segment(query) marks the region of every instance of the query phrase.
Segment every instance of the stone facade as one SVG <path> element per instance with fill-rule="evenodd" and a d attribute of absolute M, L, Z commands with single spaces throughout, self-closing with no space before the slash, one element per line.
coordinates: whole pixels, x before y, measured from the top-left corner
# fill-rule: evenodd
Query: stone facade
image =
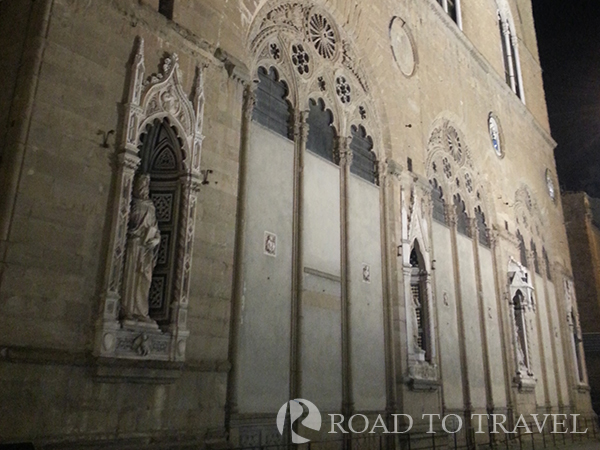
<path fill-rule="evenodd" d="M 584 347 L 591 391 L 592 405 L 597 413 L 600 408 L 600 366 L 599 343 L 600 329 L 598 325 L 598 319 L 600 315 L 600 282 L 599 278 L 600 270 L 600 201 L 581 193 L 564 193 L 562 197 L 564 205 L 565 222 L 571 255 L 574 278 L 574 287 L 577 294 L 580 323 L 580 330 L 575 330 Z"/>
<path fill-rule="evenodd" d="M 0 53 L 5 66 L 0 80 L 0 441 L 32 442 L 41 447 L 176 448 L 226 444 L 247 446 L 282 442 L 274 424 L 278 409 L 291 398 L 306 397 L 323 411 L 366 414 L 479 413 L 591 412 L 584 362 L 572 340 L 578 318 L 560 196 L 549 187 L 557 182 L 530 0 L 465 0 L 453 11 L 446 1 L 248 0 L 202 0 L 165 2 L 156 0 L 25 0 L 0 2 Z M 171 195 L 173 220 L 160 221 L 162 236 L 174 237 L 164 254 L 165 306 L 150 306 L 159 331 L 126 322 L 119 314 L 133 174 L 151 175 L 150 196 L 158 210 L 160 195 Z M 264 85 L 286 94 L 266 104 Z"/>

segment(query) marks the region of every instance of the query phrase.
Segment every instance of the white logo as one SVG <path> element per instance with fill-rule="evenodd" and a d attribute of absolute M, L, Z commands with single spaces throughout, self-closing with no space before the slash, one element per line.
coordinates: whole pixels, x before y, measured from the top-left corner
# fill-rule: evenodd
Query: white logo
<path fill-rule="evenodd" d="M 296 399 L 285 403 L 280 409 L 277 415 L 277 419 L 276 421 L 278 430 L 283 436 L 287 412 L 289 404 L 290 416 L 290 425 L 292 437 L 292 443 L 299 444 L 309 442 L 310 440 L 300 436 L 293 430 L 292 426 L 296 420 L 300 418 L 304 412 L 303 404 L 308 408 L 308 414 L 306 418 L 300 422 L 304 427 L 319 431 L 321 428 L 322 420 L 321 415 L 317 407 L 310 401 L 303 399 Z"/>

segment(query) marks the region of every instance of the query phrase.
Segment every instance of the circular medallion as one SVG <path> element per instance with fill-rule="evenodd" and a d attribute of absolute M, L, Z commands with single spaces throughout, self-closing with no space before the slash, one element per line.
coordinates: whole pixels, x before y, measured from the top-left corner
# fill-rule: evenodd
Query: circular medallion
<path fill-rule="evenodd" d="M 391 46 L 394 58 L 398 66 L 403 74 L 408 77 L 414 73 L 416 64 L 416 57 L 412 39 L 406 23 L 399 17 L 394 17 L 391 22 L 389 31 Z"/>
<path fill-rule="evenodd" d="M 504 156 L 500 134 L 500 128 L 498 123 L 498 119 L 491 112 L 488 118 L 488 125 L 489 133 L 493 148 L 496 154 L 500 158 Z"/>
<path fill-rule="evenodd" d="M 549 169 L 547 169 L 545 174 L 547 190 L 549 195 L 553 202 L 556 198 L 556 192 L 553 177 Z"/>
<path fill-rule="evenodd" d="M 313 14 L 308 18 L 307 25 L 307 32 L 312 43 L 319 54 L 326 59 L 331 59 L 335 56 L 337 41 L 336 33 L 326 17 L 320 14 Z"/>

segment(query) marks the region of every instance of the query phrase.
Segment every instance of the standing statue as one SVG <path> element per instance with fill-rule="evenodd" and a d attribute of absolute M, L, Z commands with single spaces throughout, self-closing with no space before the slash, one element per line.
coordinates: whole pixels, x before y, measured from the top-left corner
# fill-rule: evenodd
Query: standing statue
<path fill-rule="evenodd" d="M 152 324 L 156 324 L 149 316 L 149 293 L 152 280 L 152 275 L 157 259 L 157 250 L 160 243 L 160 235 L 154 205 L 149 196 L 149 189 L 150 179 L 149 175 L 140 174 L 135 177 L 128 233 L 125 278 L 125 289 L 122 302 L 122 313 L 125 320 L 132 320 Z"/>

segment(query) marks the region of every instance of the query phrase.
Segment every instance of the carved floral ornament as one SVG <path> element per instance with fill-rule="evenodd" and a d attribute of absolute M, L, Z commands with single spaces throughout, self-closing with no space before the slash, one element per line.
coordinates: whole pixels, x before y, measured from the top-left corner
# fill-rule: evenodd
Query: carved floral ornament
<path fill-rule="evenodd" d="M 541 219 L 542 215 L 540 209 L 531 192 L 528 186 L 522 185 L 515 193 L 514 212 L 515 210 L 516 221 L 517 225 L 527 242 L 528 242 L 534 237 L 541 240 L 542 243 L 545 242 L 543 235 L 544 228 Z"/>
<path fill-rule="evenodd" d="M 144 62 L 144 40 L 138 37 L 135 53 L 130 66 L 130 81 L 122 118 L 123 122 L 123 132 L 117 150 L 119 163 L 116 172 L 114 212 L 110 233 L 110 238 L 105 279 L 106 285 L 103 297 L 102 316 L 99 321 L 96 349 L 97 354 L 102 357 L 182 361 L 185 357 L 186 342 L 189 332 L 186 327 L 197 195 L 202 179 L 200 171 L 204 101 L 203 68 L 197 67 L 194 83 L 194 90 L 191 102 L 182 86 L 182 77 L 176 53 L 164 58 L 160 72 L 146 78 Z M 157 120 L 166 120 L 177 135 L 181 145 L 182 171 L 179 175 L 180 190 L 179 221 L 175 254 L 175 271 L 168 326 L 162 330 L 149 328 L 139 324 L 126 323 L 120 315 L 120 303 L 123 295 L 124 267 L 133 183 L 134 176 L 141 160 L 139 153 L 140 139 L 146 128 Z"/>
<path fill-rule="evenodd" d="M 286 2 L 273 0 L 266 3 L 256 15 L 249 32 L 248 39 L 249 52 L 255 56 L 251 69 L 251 73 L 256 73 L 259 67 L 276 67 L 280 77 L 290 88 L 288 99 L 294 108 L 302 111 L 308 109 L 308 100 L 321 98 L 334 115 L 334 126 L 340 136 L 351 136 L 350 127 L 361 123 L 375 141 L 374 152 L 384 147 L 380 141 L 379 122 L 370 94 L 369 83 L 349 38 L 339 28 L 330 14 L 308 1 Z"/>
<path fill-rule="evenodd" d="M 459 194 L 464 201 L 470 216 L 476 207 L 480 206 L 486 217 L 490 217 L 486 205 L 483 186 L 479 180 L 479 175 L 474 167 L 469 149 L 466 144 L 464 137 L 457 127 L 447 120 L 439 120 L 431 133 L 428 145 L 427 173 L 429 181 L 435 179 L 442 188 L 445 202 L 450 203 L 455 194 Z"/>

